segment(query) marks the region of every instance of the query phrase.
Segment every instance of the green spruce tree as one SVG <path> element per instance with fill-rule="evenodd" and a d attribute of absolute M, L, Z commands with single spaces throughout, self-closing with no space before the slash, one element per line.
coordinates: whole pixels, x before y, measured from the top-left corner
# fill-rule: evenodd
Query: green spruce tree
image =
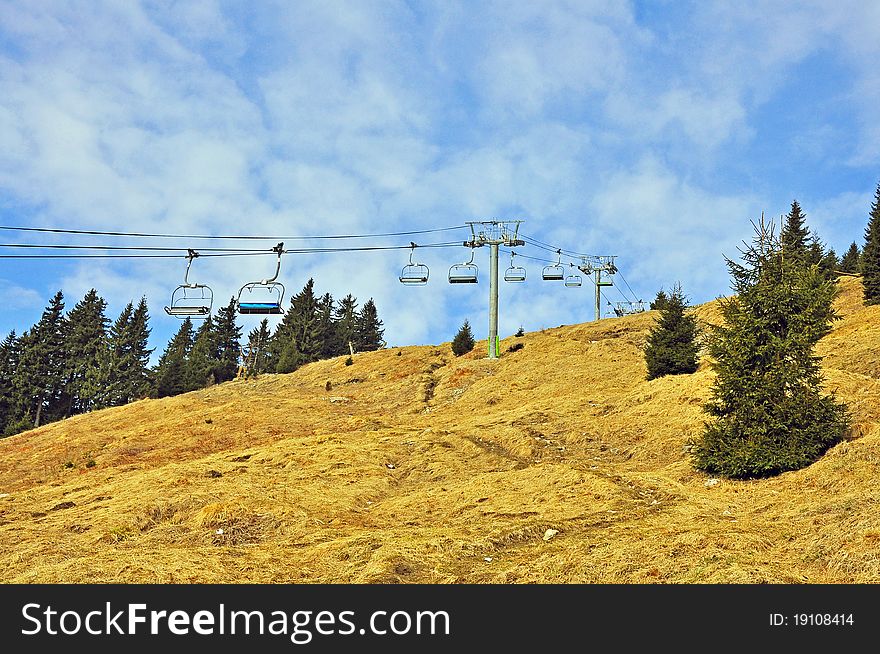
<path fill-rule="evenodd" d="M 236 323 L 237 310 L 234 296 L 228 305 L 219 309 L 214 323 L 217 352 L 217 359 L 214 371 L 214 376 L 217 383 L 232 380 L 236 375 L 241 346 L 242 329 Z"/>
<path fill-rule="evenodd" d="M 780 241 L 784 256 L 802 263 L 808 263 L 811 258 L 815 258 L 814 264 L 821 258 L 821 245 L 817 253 L 815 246 L 817 241 L 812 241 L 814 245 L 811 247 L 811 236 L 809 228 L 805 225 L 806 217 L 798 202 L 794 200 L 791 205 L 790 211 L 785 217 L 785 222 L 782 229 Z"/>
<path fill-rule="evenodd" d="M 380 349 L 386 345 L 383 339 L 384 331 L 382 327 L 383 323 L 379 318 L 376 306 L 371 298 L 366 302 L 358 315 L 355 333 L 355 347 L 357 351 L 374 351 Z"/>
<path fill-rule="evenodd" d="M 860 269 L 860 252 L 857 244 L 853 242 L 841 258 L 839 267 L 842 273 L 857 274 Z"/>
<path fill-rule="evenodd" d="M 355 342 L 358 322 L 358 304 L 356 298 L 349 293 L 339 302 L 335 316 L 335 333 L 334 356 L 338 356 L 346 354 L 350 354 Z"/>
<path fill-rule="evenodd" d="M 179 329 L 169 342 L 158 362 L 154 376 L 156 383 L 155 393 L 157 397 L 167 397 L 181 394 L 187 390 L 188 357 L 193 344 L 193 335 L 192 322 L 188 316 L 182 323 Z"/>
<path fill-rule="evenodd" d="M 318 358 L 323 359 L 331 358 L 337 355 L 338 347 L 336 333 L 336 327 L 334 319 L 335 308 L 333 299 L 330 293 L 326 293 L 319 299 L 317 310 L 317 339 L 320 345 Z"/>
<path fill-rule="evenodd" d="M 665 291 L 661 288 L 657 293 L 654 300 L 650 302 L 650 310 L 661 310 L 665 307 L 668 302 L 668 296 Z"/>
<path fill-rule="evenodd" d="M 247 346 L 250 359 L 248 362 L 248 372 L 250 376 L 258 375 L 267 371 L 270 369 L 270 357 L 268 349 L 271 337 L 271 333 L 268 326 L 268 319 L 264 318 L 248 335 L 248 342 Z"/>
<path fill-rule="evenodd" d="M 698 353 L 699 347 L 697 341 L 699 330 L 696 317 L 686 311 L 690 307 L 679 283 L 675 285 L 660 310 L 660 316 L 647 338 L 647 343 L 644 350 L 648 380 L 667 375 L 690 374 L 698 369 Z"/>
<path fill-rule="evenodd" d="M 815 266 L 803 266 L 792 258 L 762 219 L 753 243 L 743 251 L 743 264 L 727 260 L 736 295 L 720 303 L 725 324 L 711 327 L 709 350 L 716 373 L 711 400 L 704 409 L 714 419 L 707 424 L 700 440 L 693 443 L 693 464 L 700 470 L 732 478 L 765 477 L 807 466 L 842 438 L 847 428 L 847 410 L 831 396 L 821 394 L 820 359 L 813 353 L 817 341 L 828 332 L 835 314 L 831 304 L 837 291 L 835 283 L 823 276 Z"/>
<path fill-rule="evenodd" d="M 869 221 L 865 230 L 865 241 L 861 255 L 861 268 L 864 290 L 864 301 L 866 305 L 880 304 L 880 184 L 878 184 L 870 212 Z"/>
<path fill-rule="evenodd" d="M 19 357 L 19 341 L 13 329 L 0 344 L 0 437 L 4 434 L 8 424 L 15 419 L 15 412 L 14 389 L 13 381 Z"/>
<path fill-rule="evenodd" d="M 475 341 L 469 321 L 466 319 L 454 337 L 451 344 L 451 348 L 455 356 L 461 356 L 473 350 L 475 345 Z"/>
<path fill-rule="evenodd" d="M 207 317 L 195 333 L 192 347 L 188 358 L 186 376 L 186 391 L 198 390 L 217 383 L 216 372 L 217 365 L 219 358 L 219 349 L 216 330 L 211 316 Z"/>
<path fill-rule="evenodd" d="M 61 417 L 64 412 L 60 410 L 66 357 L 65 344 L 66 319 L 63 313 L 64 309 L 63 293 L 59 290 L 44 311 L 39 322 L 29 331 L 28 338 L 22 341 L 23 346 L 15 376 L 14 384 L 21 406 L 20 415 L 33 416 L 33 428 Z"/>
<path fill-rule="evenodd" d="M 105 315 L 106 301 L 99 297 L 96 289 L 91 289 L 74 307 L 67 315 L 66 344 L 65 378 L 66 416 L 91 411 L 95 404 L 98 391 L 94 382 L 96 374 L 100 367 L 100 358 L 106 346 L 107 329 L 110 321 Z"/>

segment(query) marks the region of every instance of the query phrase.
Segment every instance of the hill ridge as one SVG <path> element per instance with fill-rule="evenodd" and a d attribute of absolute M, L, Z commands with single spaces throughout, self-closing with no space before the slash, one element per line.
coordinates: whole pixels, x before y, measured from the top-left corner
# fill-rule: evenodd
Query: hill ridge
<path fill-rule="evenodd" d="M 704 361 L 695 374 L 646 381 L 641 349 L 656 312 L 552 328 L 502 340 L 500 361 L 483 359 L 485 339 L 464 357 L 453 357 L 449 345 L 405 346 L 357 355 L 351 367 L 340 358 L 312 363 L 291 374 L 232 381 L 200 391 L 81 415 L 0 441 L 0 534 L 11 546 L 0 554 L 7 582 L 121 582 L 724 583 L 863 583 L 878 579 L 880 526 L 874 482 L 880 463 L 880 360 L 880 307 L 862 307 L 859 279 L 843 278 L 836 306 L 842 318 L 819 346 L 827 386 L 848 403 L 854 416 L 852 436 L 810 467 L 767 480 L 743 482 L 710 479 L 690 467 L 685 443 L 700 432 L 712 373 Z M 717 300 L 694 308 L 701 321 L 719 320 Z"/>

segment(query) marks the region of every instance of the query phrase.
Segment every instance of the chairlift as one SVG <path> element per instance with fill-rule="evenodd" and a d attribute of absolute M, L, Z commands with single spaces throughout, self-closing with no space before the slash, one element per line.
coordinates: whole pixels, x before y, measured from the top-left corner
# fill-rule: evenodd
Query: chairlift
<path fill-rule="evenodd" d="M 471 283 L 477 283 L 477 279 L 478 269 L 477 265 L 473 263 L 474 257 L 474 251 L 472 247 L 471 254 L 471 258 L 467 263 L 455 264 L 450 267 L 448 275 L 448 280 L 450 284 Z"/>
<path fill-rule="evenodd" d="M 542 279 L 546 281 L 561 281 L 565 278 L 564 269 L 561 264 L 561 250 L 557 250 L 558 259 L 556 263 L 544 267 L 542 273 Z"/>
<path fill-rule="evenodd" d="M 572 272 L 571 274 L 565 277 L 564 284 L 567 287 L 578 287 L 582 286 L 582 277 L 576 273 Z M 574 264 L 570 264 L 571 268 L 574 268 Z"/>
<path fill-rule="evenodd" d="M 517 254 L 513 251 L 511 251 L 511 261 L 510 265 L 506 270 L 504 276 L 504 281 L 514 283 L 524 282 L 526 279 L 526 270 L 522 267 L 514 265 L 514 258 Z"/>
<path fill-rule="evenodd" d="M 274 315 L 283 314 L 282 302 L 285 290 L 284 285 L 276 281 L 280 271 L 281 259 L 283 251 L 283 242 L 271 249 L 277 254 L 277 262 L 275 274 L 271 278 L 247 283 L 240 288 L 236 302 L 239 315 Z M 248 295 L 243 296 L 246 290 Z"/>
<path fill-rule="evenodd" d="M 180 318 L 206 319 L 211 311 L 213 300 L 213 292 L 207 285 L 189 282 L 188 277 L 192 261 L 200 255 L 192 249 L 188 249 L 187 258 L 187 264 L 183 283 L 173 291 L 170 304 L 163 308 L 168 315 Z"/>
<path fill-rule="evenodd" d="M 414 251 L 417 246 L 414 242 L 411 242 L 411 251 L 408 264 L 404 266 L 399 277 L 399 281 L 406 285 L 424 285 L 428 282 L 429 274 L 429 269 L 425 264 L 413 262 Z"/>

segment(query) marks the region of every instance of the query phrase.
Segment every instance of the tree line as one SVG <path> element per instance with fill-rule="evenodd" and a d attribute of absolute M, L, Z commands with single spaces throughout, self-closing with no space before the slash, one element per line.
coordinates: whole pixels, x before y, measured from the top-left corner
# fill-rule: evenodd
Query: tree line
<path fill-rule="evenodd" d="M 149 365 L 153 350 L 147 345 L 151 331 L 146 298 L 127 304 L 114 321 L 106 316 L 107 303 L 93 288 L 66 313 L 63 291 L 54 294 L 37 323 L 19 335 L 13 330 L 0 343 L 0 435 L 6 436 L 78 414 L 119 405 L 143 398 L 172 396 L 236 378 L 242 351 L 242 329 L 238 324 L 235 297 L 196 327 L 187 317 L 168 343 L 155 366 Z M 371 298 L 359 309 L 357 299 L 349 294 L 337 303 L 329 293 L 316 297 L 312 278 L 294 298 L 280 323 L 271 331 L 266 318 L 248 334 L 245 348 L 252 353 L 249 373 L 290 372 L 307 363 L 352 352 L 377 350 L 385 346 L 383 323 Z"/>
<path fill-rule="evenodd" d="M 838 291 L 836 280 L 842 274 L 861 274 L 865 305 L 880 304 L 880 184 L 870 210 L 862 249 L 854 242 L 840 259 L 806 226 L 805 216 L 798 202 L 794 200 L 777 237 L 774 228 L 763 220 L 755 228 L 755 239 L 742 250 L 742 262 L 726 259 L 735 295 L 719 300 L 724 324 L 701 327 L 690 309 L 680 284 L 673 285 L 670 295 L 661 289 L 650 308 L 659 310 L 659 317 L 647 338 L 644 350 L 648 379 L 696 372 L 701 349 L 705 349 L 715 374 L 710 401 L 702 408 L 710 417 L 700 436 L 689 443 L 695 468 L 731 478 L 765 477 L 805 467 L 846 436 L 850 418 L 846 405 L 822 390 L 821 359 L 815 355 L 815 346 L 838 317 L 832 305 Z"/>

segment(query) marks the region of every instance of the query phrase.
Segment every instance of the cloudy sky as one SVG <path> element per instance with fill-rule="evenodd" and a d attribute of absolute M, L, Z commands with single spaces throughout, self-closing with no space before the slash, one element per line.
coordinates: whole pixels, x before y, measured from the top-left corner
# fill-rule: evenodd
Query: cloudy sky
<path fill-rule="evenodd" d="M 541 0 L 494 2 L 415 1 L 286 2 L 156 1 L 77 2 L 8 0 L 0 3 L 0 225 L 176 234 L 267 236 L 242 246 L 268 249 L 283 237 L 396 232 L 454 227 L 473 220 L 520 219 L 525 236 L 576 252 L 616 256 L 621 274 L 602 302 L 650 298 L 679 280 L 694 303 L 707 301 L 730 290 L 723 255 L 733 256 L 761 212 L 778 219 L 797 198 L 813 230 L 839 253 L 862 235 L 880 172 L 880 1 L 728 2 Z M 407 251 L 286 254 L 280 278 L 293 294 L 312 276 L 318 291 L 376 301 L 390 345 L 443 342 L 468 317 L 479 339 L 487 335 L 488 250 L 478 249 L 479 285 L 448 285 L 448 266 L 470 256 L 464 247 L 417 251 L 432 273 L 427 287 L 403 287 L 397 279 Z M 28 328 L 58 288 L 71 305 L 93 286 L 108 300 L 111 317 L 144 294 L 149 302 L 154 346 L 160 348 L 179 324 L 162 310 L 183 274 L 185 259 L 0 259 L 0 331 Z M 542 262 L 519 260 L 529 270 L 526 284 L 501 286 L 501 336 L 593 319 L 593 287 L 570 288 L 540 280 Z M 273 261 L 264 257 L 198 259 L 192 276 L 213 286 L 217 304 L 225 304 L 243 283 L 272 273 Z M 151 241 L 0 231 L 0 242 L 9 243 L 152 245 L 183 248 L 229 244 L 200 241 Z M 332 243 L 336 245 L 392 245 L 462 241 L 468 232 L 457 231 Z M 551 254 L 528 245 L 521 253 L 545 259 Z M 287 240 L 286 247 L 322 246 L 320 242 Z M 248 330 L 257 319 L 241 319 Z"/>

